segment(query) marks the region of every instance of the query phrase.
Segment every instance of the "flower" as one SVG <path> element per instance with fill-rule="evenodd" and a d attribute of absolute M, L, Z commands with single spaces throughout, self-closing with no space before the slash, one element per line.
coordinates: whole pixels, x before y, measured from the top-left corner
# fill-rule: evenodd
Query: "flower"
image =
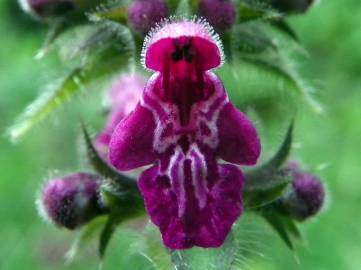
<path fill-rule="evenodd" d="M 230 0 L 201 0 L 199 4 L 199 14 L 203 17 L 217 30 L 222 31 L 229 30 L 233 25 L 235 21 L 236 13 L 234 5 Z"/>
<path fill-rule="evenodd" d="M 299 169 L 298 165 L 293 162 L 287 166 L 290 171 L 293 178 L 291 189 L 280 199 L 280 204 L 282 208 L 287 214 L 296 219 L 300 221 L 303 221 L 317 214 L 320 210 L 324 202 L 325 195 L 325 191 L 323 186 L 319 178 L 307 172 L 304 172 Z"/>
<path fill-rule="evenodd" d="M 123 74 L 117 79 L 113 82 L 107 97 L 109 101 L 110 112 L 105 126 L 104 128 L 95 140 L 95 147 L 100 155 L 105 158 L 107 158 L 108 151 L 108 147 L 110 140 L 110 138 L 116 126 L 120 121 L 122 119 L 134 109 L 140 97 L 145 84 L 144 78 L 142 76 L 135 74 Z"/>
<path fill-rule="evenodd" d="M 237 166 L 230 164 L 218 164 L 216 159 L 221 158 L 225 161 L 239 165 L 254 165 L 260 153 L 260 143 L 255 129 L 250 121 L 230 103 L 222 82 L 210 70 L 221 65 L 223 58 L 221 42 L 208 23 L 201 20 L 185 20 L 165 21 L 146 38 L 143 51 L 143 62 L 145 67 L 155 72 L 147 83 L 140 101 L 134 111 L 120 122 L 112 135 L 109 147 L 109 159 L 113 166 L 122 171 L 130 170 L 141 166 L 154 164 L 139 176 L 138 186 L 144 198 L 146 209 L 153 223 L 158 226 L 162 234 L 164 244 L 171 249 L 183 249 L 195 246 L 206 247 L 218 247 L 222 245 L 233 224 L 243 211 L 242 198 L 242 191 L 244 179 L 243 174 Z"/>
<path fill-rule="evenodd" d="M 151 28 L 153 26 L 162 19 L 168 17 L 168 8 L 166 3 L 162 0 L 134 0 L 128 9 L 129 15 L 129 21 L 133 26 L 135 30 L 145 35 Z"/>
<path fill-rule="evenodd" d="M 99 180 L 97 176 L 87 173 L 78 173 L 49 180 L 42 189 L 41 196 L 38 201 L 39 211 L 45 219 L 51 221 L 61 227 L 64 227 L 70 229 L 74 229 L 84 224 L 99 215 L 105 212 L 104 206 L 100 203 L 98 194 L 99 188 Z"/>
<path fill-rule="evenodd" d="M 75 4 L 74 0 L 20 0 L 20 4 L 24 11 L 32 15 L 43 18 L 48 17 L 64 15 L 66 13 L 75 9 L 76 4 Z"/>

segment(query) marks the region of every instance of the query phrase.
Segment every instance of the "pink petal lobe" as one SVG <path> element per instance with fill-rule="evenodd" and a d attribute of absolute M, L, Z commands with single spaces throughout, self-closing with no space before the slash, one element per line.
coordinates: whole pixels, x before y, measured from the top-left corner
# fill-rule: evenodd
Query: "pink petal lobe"
<path fill-rule="evenodd" d="M 174 188 L 172 185 L 173 179 L 168 176 L 161 173 L 159 166 L 154 166 L 144 172 L 141 176 L 138 183 L 140 191 L 142 192 L 147 210 L 153 223 L 159 226 L 163 239 L 165 245 L 172 249 L 183 249 L 190 248 L 194 246 L 207 247 L 218 247 L 222 245 L 231 228 L 232 225 L 243 211 L 241 196 L 243 184 L 243 176 L 240 170 L 236 166 L 230 165 L 219 165 L 216 171 L 210 174 L 213 184 L 207 186 L 206 200 L 204 205 L 199 204 L 196 188 L 192 182 L 191 162 L 188 160 L 183 163 L 184 175 L 181 187 Z M 184 204 L 184 211 L 180 214 L 179 204 Z M 183 197 L 179 196 L 178 189 L 183 189 Z"/>
<path fill-rule="evenodd" d="M 114 167 L 120 170 L 129 170 L 146 165 L 150 164 L 155 160 L 156 156 L 153 150 L 153 139 L 155 127 L 155 123 L 153 115 L 149 110 L 138 104 L 135 110 L 122 120 L 117 126 L 111 138 L 109 146 L 109 159 Z"/>
<path fill-rule="evenodd" d="M 259 139 L 255 128 L 248 118 L 234 107 L 231 103 L 227 103 L 221 111 L 217 125 L 219 133 L 219 140 L 218 155 L 224 160 L 233 163 L 243 165 L 255 165 L 260 154 L 261 148 Z"/>

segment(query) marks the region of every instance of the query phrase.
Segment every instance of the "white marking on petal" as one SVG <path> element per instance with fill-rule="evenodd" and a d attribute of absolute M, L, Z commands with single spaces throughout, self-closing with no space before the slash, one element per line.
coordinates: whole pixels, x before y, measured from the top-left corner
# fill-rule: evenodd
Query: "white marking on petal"
<path fill-rule="evenodd" d="M 192 162 L 192 183 L 194 187 L 194 189 L 195 195 L 198 200 L 198 204 L 200 209 L 202 209 L 206 206 L 208 189 L 207 182 L 207 164 L 206 164 L 204 155 L 201 153 L 197 145 L 192 143 L 191 147 L 192 150 L 191 150 L 187 156 Z M 199 173 L 199 168 L 196 163 L 198 158 L 201 164 L 201 170 Z"/>
<path fill-rule="evenodd" d="M 208 99 L 204 101 L 200 102 L 192 107 L 192 113 L 193 117 L 197 122 L 197 126 L 200 127 L 202 123 L 209 128 L 211 134 L 207 135 L 202 134 L 200 128 L 198 128 L 196 136 L 197 140 L 207 145 L 212 149 L 217 149 L 219 142 L 217 123 L 219 118 L 220 113 L 223 108 L 229 101 L 228 97 L 221 82 L 214 73 L 210 72 L 206 72 L 206 76 L 210 78 L 213 83 L 214 81 L 215 90 L 214 94 Z M 210 110 L 223 96 L 224 98 L 220 103 L 214 110 L 211 115 L 210 119 L 207 117 L 210 112 Z"/>

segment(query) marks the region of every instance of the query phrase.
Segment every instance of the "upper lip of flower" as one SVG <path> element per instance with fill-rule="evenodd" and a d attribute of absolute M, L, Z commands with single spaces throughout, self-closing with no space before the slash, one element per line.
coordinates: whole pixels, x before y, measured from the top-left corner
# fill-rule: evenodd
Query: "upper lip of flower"
<path fill-rule="evenodd" d="M 204 20 L 195 18 L 192 20 L 188 21 L 171 18 L 172 19 L 165 20 L 152 30 L 145 40 L 142 53 L 142 61 L 145 68 L 156 71 L 162 71 L 166 60 L 172 59 L 176 61 L 183 60 L 189 63 L 193 60 L 196 54 L 198 59 L 200 59 L 201 66 L 199 66 L 203 71 L 218 67 L 223 63 L 224 58 L 222 45 L 219 36 L 215 33 L 210 25 Z"/>

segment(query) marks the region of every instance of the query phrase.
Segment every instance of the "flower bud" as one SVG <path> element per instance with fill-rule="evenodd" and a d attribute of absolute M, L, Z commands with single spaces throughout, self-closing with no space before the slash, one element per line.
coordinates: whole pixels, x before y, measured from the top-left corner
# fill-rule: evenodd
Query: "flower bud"
<path fill-rule="evenodd" d="M 236 13 L 234 5 L 230 0 L 201 0 L 199 4 L 199 15 L 205 18 L 216 30 L 223 31 L 227 30 L 231 28 L 235 21 Z"/>
<path fill-rule="evenodd" d="M 53 179 L 47 182 L 43 188 L 38 203 L 40 213 L 48 220 L 63 228 L 74 229 L 88 222 L 95 217 L 104 213 L 105 209 L 99 201 L 99 180 L 97 176 L 86 173 L 78 173 Z"/>
<path fill-rule="evenodd" d="M 317 214 L 321 208 L 323 204 L 325 196 L 324 188 L 319 178 L 307 172 L 303 172 L 297 169 L 291 167 L 290 170 L 293 177 L 293 181 L 290 189 L 280 201 L 280 205 L 285 212 L 297 220 L 302 221 Z"/>
<path fill-rule="evenodd" d="M 69 12 L 74 10 L 76 6 L 74 0 L 20 0 L 20 4 L 24 11 L 34 16 L 41 18 L 45 18 L 61 16 Z"/>
<path fill-rule="evenodd" d="M 285 13 L 303 13 L 307 11 L 316 1 L 312 0 L 272 0 L 272 6 L 276 8 L 278 10 Z"/>
<path fill-rule="evenodd" d="M 128 9 L 129 15 L 129 20 L 135 30 L 143 34 L 145 34 L 158 22 L 163 18 L 168 17 L 168 8 L 166 4 L 163 0 L 134 0 Z"/>

